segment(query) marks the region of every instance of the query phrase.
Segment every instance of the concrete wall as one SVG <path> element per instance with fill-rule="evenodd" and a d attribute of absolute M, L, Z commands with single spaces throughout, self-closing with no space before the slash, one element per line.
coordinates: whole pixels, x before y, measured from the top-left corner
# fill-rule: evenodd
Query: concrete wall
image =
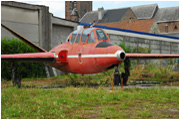
<path fill-rule="evenodd" d="M 115 43 L 119 45 L 121 43 L 125 43 L 127 45 L 134 47 L 142 47 L 146 48 L 145 47 L 150 49 L 151 51 L 151 53 L 155 53 L 170 54 L 178 54 L 179 52 L 179 43 L 177 42 L 170 42 L 157 40 L 147 39 L 140 38 L 129 36 L 118 35 L 108 34 L 111 40 L 111 42 Z"/>
<path fill-rule="evenodd" d="M 17 7 L 3 6 L 2 4 L 1 9 L 1 20 L 2 24 L 6 25 L 7 26 L 18 33 L 22 35 L 33 42 L 38 45 L 40 45 L 39 38 L 39 31 L 38 11 L 28 9 L 18 8 Z M 1 26 L 1 38 L 9 36 L 8 37 L 10 38 L 15 37 L 3 28 Z"/>
<path fill-rule="evenodd" d="M 178 39 L 177 42 L 169 41 L 169 42 L 161 40 L 146 39 L 135 37 L 130 36 L 116 35 L 112 34 L 108 34 L 110 38 L 112 43 L 116 43 L 118 45 L 121 43 L 125 43 L 127 47 L 128 46 L 132 46 L 132 48 L 139 48 L 137 47 L 149 48 L 151 51 L 151 53 L 158 54 L 179 54 L 179 43 Z M 160 62 L 162 64 L 167 65 L 171 60 L 175 62 L 178 62 L 177 59 L 165 59 L 161 60 L 138 60 L 138 63 L 142 64 L 147 63 L 150 61 L 153 62 Z"/>
<path fill-rule="evenodd" d="M 33 5 L 23 3 L 2 1 L 1 6 L 1 23 L 5 25 L 21 35 L 38 45 L 42 47 L 47 51 L 59 44 L 64 43 L 67 37 L 72 31 L 77 29 L 78 23 L 78 22 L 69 21 L 61 18 L 55 17 L 50 13 L 49 12 L 49 8 L 45 6 Z M 8 31 L 1 27 L 1 37 L 10 37 L 8 38 L 16 37 L 9 33 Z"/>
<path fill-rule="evenodd" d="M 79 22 L 74 22 L 59 18 L 52 16 L 51 17 L 51 24 L 52 22 L 51 26 L 52 28 L 51 35 L 52 33 L 51 37 L 52 41 L 51 39 L 51 48 L 55 47 L 56 46 L 65 42 L 66 40 L 66 39 L 71 32 L 77 29 L 78 23 Z"/>

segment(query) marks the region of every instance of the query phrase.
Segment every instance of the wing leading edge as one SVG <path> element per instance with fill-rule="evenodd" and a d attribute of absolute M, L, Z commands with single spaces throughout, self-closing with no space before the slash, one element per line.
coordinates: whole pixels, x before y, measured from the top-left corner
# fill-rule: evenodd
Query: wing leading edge
<path fill-rule="evenodd" d="M 17 54 L 5 54 L 1 55 L 1 60 L 4 61 L 10 61 L 14 62 L 18 61 L 25 62 L 39 62 L 52 63 L 56 61 L 56 59 L 53 53 L 45 52 L 47 53 L 33 53 Z"/>
<path fill-rule="evenodd" d="M 179 54 L 150 54 L 136 53 L 126 53 L 126 58 L 133 59 L 160 59 L 163 58 L 161 59 L 166 58 L 179 58 Z"/>

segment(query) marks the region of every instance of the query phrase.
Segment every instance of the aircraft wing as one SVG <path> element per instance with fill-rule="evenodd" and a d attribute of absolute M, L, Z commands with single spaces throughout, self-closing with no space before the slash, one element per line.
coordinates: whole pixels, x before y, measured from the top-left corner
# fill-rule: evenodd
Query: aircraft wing
<path fill-rule="evenodd" d="M 169 58 L 179 58 L 179 54 L 151 54 L 137 53 L 126 53 L 126 58 L 133 59 L 154 59 Z"/>
<path fill-rule="evenodd" d="M 47 52 L 43 53 L 42 52 L 40 53 L 32 53 L 16 54 L 5 54 L 1 55 L 1 61 L 11 61 L 13 62 L 17 61 L 28 62 L 43 62 L 48 63 L 46 62 L 50 63 L 48 62 L 52 63 L 56 61 L 55 55 L 52 53 Z"/>

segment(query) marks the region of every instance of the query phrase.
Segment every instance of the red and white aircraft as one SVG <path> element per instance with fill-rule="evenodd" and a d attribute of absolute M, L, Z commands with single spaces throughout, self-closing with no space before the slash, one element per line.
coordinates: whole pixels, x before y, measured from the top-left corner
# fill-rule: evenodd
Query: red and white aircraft
<path fill-rule="evenodd" d="M 9 31 L 17 37 L 25 42 L 32 47 L 38 51 L 38 53 L 15 54 L 11 54 L 1 55 L 1 60 L 4 61 L 17 62 L 15 61 L 32 62 L 42 62 L 55 68 L 64 71 L 74 73 L 82 74 L 82 75 L 86 74 L 90 74 L 99 73 L 105 71 L 106 71 L 115 67 L 115 72 L 114 77 L 120 77 L 119 72 L 116 66 L 119 66 L 124 60 L 125 66 L 125 72 L 126 73 L 122 74 L 123 80 L 125 85 L 130 74 L 129 69 L 130 66 L 129 61 L 131 59 L 144 59 L 171 58 L 179 58 L 179 54 L 151 54 L 129 53 L 125 53 L 123 49 L 120 47 L 116 45 L 112 44 L 108 36 L 103 29 L 97 28 L 89 28 L 73 31 L 67 38 L 66 42 L 53 48 L 49 52 L 41 48 L 25 38 L 4 25 L 1 26 L 3 27 Z M 114 80 L 115 84 L 119 84 L 121 82 L 115 79 Z"/>

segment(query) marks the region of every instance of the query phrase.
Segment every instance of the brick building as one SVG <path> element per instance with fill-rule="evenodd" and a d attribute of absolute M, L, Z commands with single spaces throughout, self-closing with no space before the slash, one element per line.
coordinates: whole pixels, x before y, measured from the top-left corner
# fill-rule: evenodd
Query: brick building
<path fill-rule="evenodd" d="M 79 19 L 83 17 L 86 13 L 92 11 L 92 1 L 65 1 L 65 19 L 75 21 L 79 21 Z"/>
<path fill-rule="evenodd" d="M 159 8 L 157 4 L 153 4 L 149 5 L 145 5 L 132 7 L 131 8 L 135 14 L 138 20 L 156 19 L 155 20 L 155 21 L 157 24 L 160 31 L 159 35 L 160 34 L 171 36 L 179 37 L 179 7 L 173 7 L 163 8 Z"/>
<path fill-rule="evenodd" d="M 110 27 L 119 28 L 123 29 L 136 31 L 143 32 L 156 33 L 160 33 L 159 29 L 158 28 L 157 24 L 156 24 L 154 19 L 150 19 L 148 20 L 144 20 L 128 21 L 122 22 L 106 23 L 98 23 L 98 25 L 100 25 Z"/>
<path fill-rule="evenodd" d="M 166 8 L 160 8 L 157 12 L 156 17 L 155 15 L 155 20 L 156 20 L 161 34 L 170 36 L 174 36 L 179 37 L 179 7 L 170 7 Z"/>

